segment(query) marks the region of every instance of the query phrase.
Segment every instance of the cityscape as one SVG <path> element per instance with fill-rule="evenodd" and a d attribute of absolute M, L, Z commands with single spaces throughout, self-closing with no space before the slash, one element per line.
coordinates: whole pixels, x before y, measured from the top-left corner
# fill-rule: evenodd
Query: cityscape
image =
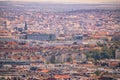
<path fill-rule="evenodd" d="M 62 3 L 59 3 L 59 1 L 51 2 L 45 0 L 45 2 L 41 1 L 42 2 L 36 1 L 36 0 L 32 2 L 28 0 L 29 1 L 19 1 L 15 0 L 11 1 L 6 1 L 2 0 L 4 1 L 0 1 L 0 80 L 120 80 L 120 2 L 113 2 L 107 3 L 107 0 L 102 3 L 94 3 L 89 1 L 88 0 L 89 4 L 84 1 L 78 4 L 79 0 L 68 0 L 63 4 L 64 0 L 61 0 Z M 78 3 L 72 3 L 76 1 Z M 71 2 L 67 4 L 66 2 Z M 55 0 L 50 0 L 53 1 Z"/>

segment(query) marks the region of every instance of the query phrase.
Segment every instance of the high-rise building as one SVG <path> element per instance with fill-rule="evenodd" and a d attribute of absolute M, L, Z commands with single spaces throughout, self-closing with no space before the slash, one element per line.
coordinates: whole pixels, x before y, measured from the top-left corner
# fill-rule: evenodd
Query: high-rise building
<path fill-rule="evenodd" d="M 29 29 L 27 27 L 27 22 L 25 22 L 24 30 L 25 30 Z"/>

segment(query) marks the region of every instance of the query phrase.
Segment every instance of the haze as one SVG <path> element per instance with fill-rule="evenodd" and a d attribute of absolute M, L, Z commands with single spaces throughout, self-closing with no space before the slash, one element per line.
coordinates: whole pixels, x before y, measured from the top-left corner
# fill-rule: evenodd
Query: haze
<path fill-rule="evenodd" d="M 120 3 L 120 0 L 0 0 L 1 1 L 21 1 L 34 2 L 48 2 L 61 3 L 86 3 L 90 4 L 101 3 Z"/>

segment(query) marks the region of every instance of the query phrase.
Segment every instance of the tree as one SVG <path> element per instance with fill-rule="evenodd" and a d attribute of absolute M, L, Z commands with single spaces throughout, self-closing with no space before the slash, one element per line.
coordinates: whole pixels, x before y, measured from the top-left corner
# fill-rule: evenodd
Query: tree
<path fill-rule="evenodd" d="M 100 74 L 100 70 L 99 72 L 98 70 L 94 72 L 98 77 Z"/>
<path fill-rule="evenodd" d="M 0 80 L 5 80 L 5 78 L 3 77 L 1 77 Z"/>
<path fill-rule="evenodd" d="M 102 47 L 102 53 L 106 53 L 104 54 L 108 56 L 108 57 L 113 59 L 114 57 L 115 59 L 115 48 L 110 47 L 109 49 L 107 46 L 103 46 L 105 47 Z"/>
<path fill-rule="evenodd" d="M 106 43 L 102 43 L 98 42 L 97 45 L 98 46 L 102 48 L 102 50 L 101 51 L 97 50 L 93 50 L 89 51 L 86 53 L 87 59 L 89 58 L 93 58 L 94 60 L 107 59 L 114 59 L 115 57 L 115 53 L 116 49 L 120 49 L 120 39 L 119 41 L 118 36 L 116 40 L 116 38 L 112 38 L 114 39 L 110 42 Z"/>
<path fill-rule="evenodd" d="M 101 59 L 109 59 L 110 57 L 108 56 L 110 55 L 104 52 L 100 52 L 102 53 L 99 55 L 101 55 Z"/>
<path fill-rule="evenodd" d="M 88 52 L 87 52 L 86 56 L 87 54 L 87 58 L 93 58 L 95 60 L 100 60 L 101 56 L 100 55 L 100 51 L 96 50 L 92 50 Z"/>

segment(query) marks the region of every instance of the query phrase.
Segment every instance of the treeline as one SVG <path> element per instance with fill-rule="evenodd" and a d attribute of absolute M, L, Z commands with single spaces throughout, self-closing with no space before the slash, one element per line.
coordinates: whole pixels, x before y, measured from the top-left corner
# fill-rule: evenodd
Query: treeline
<path fill-rule="evenodd" d="M 93 50 L 87 51 L 86 55 L 88 60 L 90 58 L 91 58 L 95 60 L 106 59 L 115 59 L 115 51 L 118 49 L 120 49 L 120 36 L 118 35 L 119 36 L 114 36 L 110 42 L 106 43 L 103 44 L 99 43 L 96 45 L 102 48 L 101 50 Z"/>

